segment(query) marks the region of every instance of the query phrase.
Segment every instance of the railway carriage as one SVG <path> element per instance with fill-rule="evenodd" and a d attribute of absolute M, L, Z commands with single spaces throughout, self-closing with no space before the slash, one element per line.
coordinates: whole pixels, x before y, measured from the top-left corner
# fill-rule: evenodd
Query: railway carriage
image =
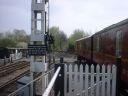
<path fill-rule="evenodd" d="M 78 58 L 76 58 L 80 61 L 79 62 L 85 61 L 89 63 L 90 62 L 92 62 L 92 58 L 93 54 L 92 56 L 93 49 L 92 51 L 93 46 L 91 42 L 92 42 L 93 38 L 92 40 L 93 36 L 88 36 L 90 37 L 87 37 L 80 39 L 75 42 L 75 50 L 76 48 L 75 52 L 78 56 Z"/>
<path fill-rule="evenodd" d="M 118 57 L 121 57 L 122 61 L 121 68 L 121 75 L 122 85 L 126 93 L 127 92 L 128 94 L 128 45 L 127 41 L 128 35 L 128 19 L 127 19 L 115 24 L 114 24 L 96 33 L 90 37 L 80 39 L 75 42 L 75 52 L 78 56 L 78 60 L 80 61 L 85 60 L 89 60 L 91 63 L 89 63 L 90 65 L 93 62 L 95 64 L 100 64 L 100 65 L 104 64 L 106 65 L 111 64 L 115 64 L 117 63 L 116 60 Z M 89 46 L 90 48 L 87 47 L 88 43 L 86 42 L 89 42 Z M 85 47 L 80 47 L 83 46 Z M 91 45 L 90 43 L 91 41 Z"/>

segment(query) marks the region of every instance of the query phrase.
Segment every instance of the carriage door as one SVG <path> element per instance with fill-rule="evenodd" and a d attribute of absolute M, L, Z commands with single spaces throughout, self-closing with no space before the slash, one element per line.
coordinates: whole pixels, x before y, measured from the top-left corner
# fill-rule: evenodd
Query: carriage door
<path fill-rule="evenodd" d="M 102 63 L 104 63 L 104 36 L 103 33 L 100 37 L 100 51 L 101 55 Z"/>
<path fill-rule="evenodd" d="M 117 31 L 116 36 L 116 56 L 119 57 L 122 55 L 122 30 L 118 30 L 120 31 Z"/>

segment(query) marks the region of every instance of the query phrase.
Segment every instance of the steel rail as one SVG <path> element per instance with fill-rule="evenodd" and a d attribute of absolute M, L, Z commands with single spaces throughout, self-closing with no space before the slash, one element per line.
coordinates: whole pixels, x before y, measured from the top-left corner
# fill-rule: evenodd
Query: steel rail
<path fill-rule="evenodd" d="M 14 96 L 12 95 L 18 92 L 18 91 L 26 87 L 32 83 L 45 76 L 49 73 L 54 70 L 54 68 L 49 71 L 40 76 L 34 80 L 30 82 L 24 86 L 18 89 L 12 93 L 7 96 Z"/>
<path fill-rule="evenodd" d="M 15 81 L 28 74 L 29 74 L 30 70 L 29 72 L 29 69 L 25 71 L 19 75 L 13 78 L 7 82 L 4 82 L 4 83 L 0 85 L 0 89 L 9 84 Z"/>
<path fill-rule="evenodd" d="M 4 75 L 9 74 L 15 71 L 26 67 L 30 65 L 29 62 L 16 62 L 18 63 L 7 65 L 9 66 L 1 67 L 0 70 L 0 76 L 6 76 Z"/>
<path fill-rule="evenodd" d="M 49 96 L 50 90 L 51 90 L 54 83 L 61 68 L 62 67 L 58 67 L 58 68 L 53 77 L 48 86 L 44 92 L 42 96 Z"/>

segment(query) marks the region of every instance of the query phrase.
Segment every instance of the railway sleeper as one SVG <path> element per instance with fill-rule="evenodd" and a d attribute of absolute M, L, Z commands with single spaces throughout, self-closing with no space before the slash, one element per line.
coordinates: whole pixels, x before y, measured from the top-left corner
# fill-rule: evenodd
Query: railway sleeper
<path fill-rule="evenodd" d="M 24 66 L 17 66 L 17 68 L 13 68 L 12 66 L 9 70 L 4 70 L 1 74 L 0 72 L 0 76 L 3 76 L 7 74 L 9 75 L 11 73 L 19 69 L 20 69 L 24 68 L 28 66 L 28 64 L 25 65 L 24 63 Z"/>

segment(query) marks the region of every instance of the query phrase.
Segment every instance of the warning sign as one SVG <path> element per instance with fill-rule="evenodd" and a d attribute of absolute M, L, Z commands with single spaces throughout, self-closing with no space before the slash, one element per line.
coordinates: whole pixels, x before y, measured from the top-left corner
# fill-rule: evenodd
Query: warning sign
<path fill-rule="evenodd" d="M 46 45 L 28 45 L 28 54 L 31 55 L 46 55 L 47 53 L 46 49 Z"/>

